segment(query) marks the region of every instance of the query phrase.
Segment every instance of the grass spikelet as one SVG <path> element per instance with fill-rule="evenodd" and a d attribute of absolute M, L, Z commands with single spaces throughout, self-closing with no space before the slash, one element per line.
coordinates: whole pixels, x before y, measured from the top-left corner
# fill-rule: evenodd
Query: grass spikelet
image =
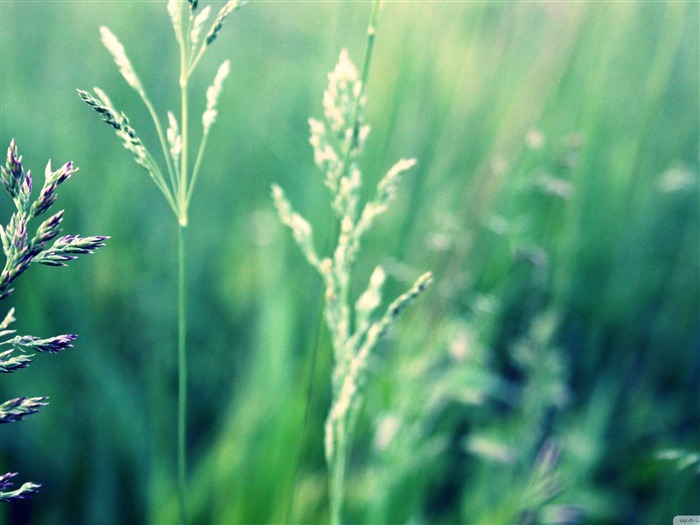
<path fill-rule="evenodd" d="M 243 5 L 243 0 L 229 0 L 220 10 L 205 39 L 206 45 L 211 45 L 216 38 L 223 25 L 224 21 L 229 14 Z"/>
<path fill-rule="evenodd" d="M 142 95 L 145 93 L 140 81 L 134 70 L 132 65 L 126 54 L 123 46 L 114 34 L 105 26 L 101 26 L 100 30 L 103 44 L 112 55 L 122 75 L 126 81 L 131 87 Z"/>
<path fill-rule="evenodd" d="M 190 39 L 193 46 L 197 46 L 199 43 L 199 39 L 201 32 L 202 28 L 210 16 L 211 10 L 210 6 L 206 6 L 195 18 L 191 31 L 190 35 Z"/>
<path fill-rule="evenodd" d="M 207 90 L 206 95 L 207 102 L 205 111 L 202 117 L 202 121 L 205 134 L 208 134 L 210 127 L 216 121 L 218 100 L 222 90 L 223 82 L 228 75 L 230 70 L 230 62 L 226 59 L 219 68 L 212 84 Z"/>

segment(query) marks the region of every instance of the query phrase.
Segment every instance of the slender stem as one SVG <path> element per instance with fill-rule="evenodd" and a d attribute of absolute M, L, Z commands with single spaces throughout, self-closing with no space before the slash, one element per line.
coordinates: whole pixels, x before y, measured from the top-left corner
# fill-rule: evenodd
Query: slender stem
<path fill-rule="evenodd" d="M 333 431 L 336 439 L 336 450 L 332 461 L 330 477 L 331 490 L 330 499 L 331 525 L 342 525 L 342 511 L 345 488 L 345 471 L 347 448 L 347 442 L 342 435 L 344 432 L 336 426 Z M 342 425 L 341 420 L 336 423 Z"/>
<path fill-rule="evenodd" d="M 186 204 L 188 207 L 196 181 L 198 176 L 200 165 L 202 160 L 208 137 L 208 131 L 202 135 L 202 137 L 198 151 L 193 169 L 192 176 L 190 180 L 186 198 Z"/>
<path fill-rule="evenodd" d="M 343 161 L 343 176 L 347 171 L 351 153 L 359 146 L 359 125 L 360 107 L 364 96 L 366 92 L 366 87 L 374 44 L 379 12 L 381 4 L 381 0 L 374 0 L 367 31 L 367 44 L 364 56 L 360 80 L 361 91 L 355 102 L 353 111 L 352 124 L 351 128 L 353 132 L 345 144 L 345 149 Z"/>
<path fill-rule="evenodd" d="M 150 114 L 155 126 L 156 130 L 166 163 L 166 166 L 171 183 L 174 183 L 174 166 L 170 154 L 165 133 L 164 133 L 157 113 L 152 103 L 145 93 L 141 94 L 142 99 Z"/>
<path fill-rule="evenodd" d="M 181 120 L 182 118 L 181 127 L 182 153 L 181 154 L 181 173 L 179 182 L 177 199 L 179 204 L 180 210 L 179 221 L 181 226 L 186 226 L 188 221 L 187 207 L 188 173 L 188 95 L 187 79 L 184 75 L 180 80 L 181 88 L 182 109 Z"/>
<path fill-rule="evenodd" d="M 363 92 L 365 90 L 374 43 L 377 24 L 381 0 L 374 0 L 370 20 L 367 31 L 368 40 L 364 58 L 361 76 L 362 88 Z"/>
<path fill-rule="evenodd" d="M 183 525 L 187 523 L 186 459 L 186 430 L 187 396 L 187 371 L 186 348 L 186 301 L 185 278 L 185 226 L 181 225 L 178 228 L 178 365 L 179 377 L 178 386 L 178 430 L 177 434 L 178 464 L 178 496 L 180 515 L 180 520 Z"/>
<path fill-rule="evenodd" d="M 180 511 L 180 520 L 183 525 L 187 524 L 186 452 L 187 392 L 186 315 L 185 264 L 185 231 L 188 221 L 187 210 L 188 150 L 189 146 L 188 139 L 188 65 L 187 46 L 191 18 L 190 14 L 186 33 L 183 37 L 183 42 L 180 48 L 181 125 L 181 134 L 182 148 L 180 162 L 180 177 L 178 182 L 176 199 L 179 206 L 178 251 L 178 448 L 178 496 Z"/>
<path fill-rule="evenodd" d="M 195 56 L 196 57 L 192 60 L 188 70 L 188 75 L 191 75 L 199 62 L 206 48 L 206 44 L 202 43 L 199 47 L 199 50 Z"/>

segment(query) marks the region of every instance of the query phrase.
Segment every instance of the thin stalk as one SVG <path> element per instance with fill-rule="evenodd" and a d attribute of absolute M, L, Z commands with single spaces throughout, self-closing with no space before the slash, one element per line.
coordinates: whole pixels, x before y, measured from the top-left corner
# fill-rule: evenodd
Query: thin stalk
<path fill-rule="evenodd" d="M 340 435 L 344 433 L 339 429 L 335 429 L 334 431 L 338 440 L 331 470 L 331 488 L 330 506 L 331 518 L 331 525 L 342 525 L 342 510 L 344 498 L 345 486 L 345 470 L 347 450 L 347 441 Z"/>
<path fill-rule="evenodd" d="M 187 213 L 188 171 L 188 90 L 186 73 L 184 72 L 180 82 L 181 86 L 181 102 L 182 106 L 181 123 L 181 138 L 182 142 L 181 165 L 181 174 L 178 189 L 178 194 L 177 198 L 180 208 L 179 222 L 181 226 L 186 227 L 188 220 Z"/>
<path fill-rule="evenodd" d="M 188 80 L 187 65 L 188 61 L 186 45 L 182 45 L 180 50 L 181 124 L 181 136 L 182 146 L 180 162 L 180 178 L 178 182 L 176 199 L 179 205 L 178 252 L 178 444 L 178 487 L 180 514 L 180 520 L 183 525 L 187 525 L 186 450 L 187 381 L 186 320 L 185 259 L 185 231 L 188 220 L 187 213 L 188 145 Z M 189 35 L 190 16 L 188 20 L 187 34 Z"/>
<path fill-rule="evenodd" d="M 360 80 L 361 92 L 355 103 L 353 111 L 352 127 L 353 133 L 347 142 L 343 162 L 343 171 L 347 171 L 351 153 L 358 146 L 359 138 L 359 110 L 362 99 L 366 91 L 366 87 L 374 44 L 375 37 L 381 0 L 374 0 L 367 31 L 367 44 L 363 61 L 362 70 Z"/>
<path fill-rule="evenodd" d="M 149 98 L 143 92 L 142 99 L 150 114 L 155 126 L 157 134 L 163 153 L 166 162 L 166 166 L 171 183 L 175 184 L 174 176 L 175 172 L 173 162 L 170 155 L 165 134 L 164 133 L 157 113 Z"/>
<path fill-rule="evenodd" d="M 186 348 L 186 301 L 185 278 L 186 271 L 185 264 L 185 226 L 181 225 L 178 228 L 178 365 L 179 378 L 178 385 L 178 427 L 177 438 L 178 460 L 178 497 L 180 516 L 180 520 L 183 525 L 187 523 L 186 458 L 186 426 L 187 404 L 187 371 Z"/>
<path fill-rule="evenodd" d="M 373 49 L 381 1 L 382 0 L 374 0 L 370 20 L 367 31 L 367 36 L 368 40 L 362 67 L 361 80 L 362 91 L 364 92 L 368 76 L 370 63 Z"/>
<path fill-rule="evenodd" d="M 178 208 L 171 191 L 168 187 L 156 162 L 148 151 L 145 156 L 149 166 L 147 169 L 149 175 L 156 185 L 161 191 L 176 216 L 178 215 Z"/>
<path fill-rule="evenodd" d="M 187 192 L 186 201 L 186 206 L 188 206 L 191 199 L 192 194 L 198 175 L 200 166 L 203 156 L 204 151 L 207 143 L 208 133 L 204 133 L 202 137 L 194 165 L 191 179 L 189 183 L 189 188 Z"/>
<path fill-rule="evenodd" d="M 206 44 L 201 44 L 197 53 L 194 59 L 192 60 L 188 70 L 188 75 L 191 75 L 199 62 L 206 48 Z"/>
<path fill-rule="evenodd" d="M 332 423 L 332 438 L 334 442 L 334 450 L 329 462 L 329 492 L 331 523 L 335 525 L 342 525 L 342 511 L 345 492 L 345 480 L 347 456 L 351 430 L 354 426 L 355 411 L 350 411 L 339 420 Z M 359 136 L 359 111 L 361 100 L 365 93 L 374 43 L 381 0 L 374 0 L 367 31 L 367 45 L 363 61 L 361 77 L 361 92 L 354 109 L 352 126 L 353 132 L 347 144 L 342 168 L 347 171 L 351 153 L 358 146 Z M 344 311 L 343 306 L 348 304 L 348 293 L 352 261 L 344 268 L 335 268 L 336 272 L 349 277 L 337 283 L 341 317 L 343 317 L 344 325 L 349 327 L 349 309 Z M 342 341 L 338 342 L 343 348 L 334 348 L 335 358 L 333 384 L 334 391 L 333 395 L 335 403 L 342 387 L 342 381 L 336 384 L 336 373 L 338 365 L 349 366 L 342 361 L 348 358 L 343 354 L 348 348 L 347 333 Z"/>

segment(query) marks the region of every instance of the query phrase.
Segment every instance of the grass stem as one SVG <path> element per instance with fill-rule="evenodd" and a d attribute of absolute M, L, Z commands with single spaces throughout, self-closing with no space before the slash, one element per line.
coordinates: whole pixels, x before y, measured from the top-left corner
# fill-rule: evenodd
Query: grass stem
<path fill-rule="evenodd" d="M 178 426 L 177 440 L 178 462 L 178 500 L 180 516 L 180 520 L 183 525 L 187 523 L 186 456 L 186 427 L 187 405 L 187 366 L 186 343 L 186 300 L 185 277 L 186 272 L 185 261 L 186 244 L 185 235 L 186 226 L 180 225 L 178 229 Z"/>
<path fill-rule="evenodd" d="M 189 101 L 188 96 L 188 68 L 187 45 L 181 45 L 180 78 L 181 104 L 181 135 L 182 147 L 180 161 L 180 179 L 177 187 L 179 208 L 178 247 L 178 426 L 177 449 L 178 479 L 178 495 L 180 518 L 182 525 L 188 524 L 187 506 L 186 463 L 187 388 L 186 309 L 186 288 L 185 284 L 186 268 L 186 239 L 185 232 L 188 221 L 187 191 L 188 181 L 188 133 L 189 129 L 188 120 Z M 192 17 L 188 16 L 187 34 L 190 34 L 189 29 Z"/>

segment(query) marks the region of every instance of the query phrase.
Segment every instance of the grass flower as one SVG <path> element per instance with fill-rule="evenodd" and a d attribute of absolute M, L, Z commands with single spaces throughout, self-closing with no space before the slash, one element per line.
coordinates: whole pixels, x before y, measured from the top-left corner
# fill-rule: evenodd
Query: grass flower
<path fill-rule="evenodd" d="M 0 167 L 0 182 L 13 202 L 15 209 L 6 226 L 0 225 L 0 239 L 5 260 L 0 279 L 0 299 L 5 299 L 13 292 L 12 283 L 34 263 L 52 266 L 65 266 L 67 262 L 82 254 L 89 254 L 103 246 L 107 237 L 101 236 L 83 237 L 72 235 L 60 237 L 48 246 L 60 233 L 63 211 L 58 212 L 43 221 L 32 235 L 29 225 L 31 220 L 40 216 L 49 210 L 56 200 L 58 186 L 69 178 L 77 170 L 70 161 L 54 172 L 49 161 L 45 169 L 44 183 L 36 200 L 31 202 L 32 184 L 31 172 L 24 169 L 16 144 L 13 139 L 8 149 L 5 166 Z M 16 332 L 9 327 L 15 320 L 15 309 L 10 308 L 0 323 L 0 348 L 10 345 L 10 349 L 0 351 L 0 373 L 11 373 L 26 367 L 32 362 L 33 355 L 26 352 L 57 353 L 71 347 L 77 337 L 74 333 L 45 338 L 27 335 L 4 339 Z M 3 402 L 0 406 L 0 423 L 17 422 L 34 413 L 47 404 L 47 397 L 19 397 Z M 41 485 L 29 482 L 14 490 L 9 490 L 12 485 L 10 480 L 17 474 L 10 472 L 0 476 L 0 501 L 27 499 L 37 492 Z"/>
<path fill-rule="evenodd" d="M 342 523 L 342 508 L 345 489 L 345 472 L 346 460 L 363 397 L 363 388 L 366 381 L 368 360 L 372 350 L 406 307 L 427 288 L 433 278 L 429 272 L 419 277 L 411 288 L 392 302 L 382 315 L 375 313 L 382 303 L 382 288 L 387 275 L 380 265 L 373 270 L 366 289 L 352 306 L 350 296 L 350 285 L 363 234 L 369 230 L 376 218 L 384 212 L 395 197 L 401 174 L 416 164 L 414 159 L 401 159 L 392 167 L 378 184 L 375 197 L 361 206 L 360 197 L 362 181 L 358 161 L 370 129 L 364 122 L 365 88 L 379 4 L 375 1 L 368 33 L 369 39 L 362 77 L 345 50 L 341 51 L 338 63 L 329 76 L 329 84 L 323 96 L 324 121 L 310 119 L 310 139 L 316 164 L 325 176 L 324 182 L 332 194 L 331 206 L 341 229 L 332 256 L 320 257 L 314 245 L 312 225 L 293 210 L 283 190 L 277 185 L 272 185 L 272 194 L 281 222 L 290 228 L 296 241 L 307 260 L 319 273 L 325 285 L 324 317 L 332 339 L 334 358 L 332 377 L 332 402 L 325 426 L 325 454 L 329 472 L 329 491 L 332 524 Z"/>
<path fill-rule="evenodd" d="M 167 9 L 179 48 L 180 62 L 179 84 L 181 104 L 179 117 L 172 111 L 167 111 L 167 127 L 165 131 L 161 119 L 126 54 L 124 46 L 106 26 L 100 28 L 103 44 L 112 56 L 124 80 L 139 95 L 151 117 L 160 143 L 163 165 L 159 163 L 141 139 L 123 112 L 119 112 L 101 89 L 95 87 L 92 93 L 78 89 L 79 96 L 100 115 L 103 120 L 114 128 L 123 145 L 133 156 L 136 163 L 145 169 L 165 198 L 178 221 L 178 375 L 178 493 L 181 521 L 187 523 L 186 484 L 186 411 L 187 389 L 185 261 L 185 230 L 188 224 L 189 204 L 199 173 L 210 131 L 218 113 L 218 103 L 224 81 L 231 68 L 227 59 L 220 66 L 211 85 L 206 92 L 206 107 L 201 119 L 203 128 L 193 164 L 190 160 L 190 100 L 188 86 L 191 77 L 205 51 L 216 39 L 228 15 L 242 5 L 242 0 L 229 0 L 222 6 L 202 39 L 212 8 L 207 6 L 197 12 L 199 1 L 168 0 Z M 78 247 L 68 243 L 73 250 Z"/>

